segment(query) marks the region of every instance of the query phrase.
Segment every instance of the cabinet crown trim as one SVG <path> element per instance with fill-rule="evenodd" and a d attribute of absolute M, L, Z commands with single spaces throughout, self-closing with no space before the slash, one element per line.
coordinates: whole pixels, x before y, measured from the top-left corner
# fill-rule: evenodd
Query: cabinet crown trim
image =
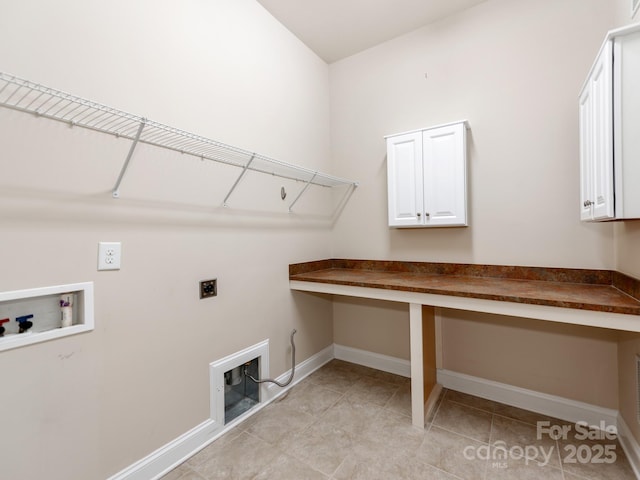
<path fill-rule="evenodd" d="M 468 120 L 459 120 L 461 121 L 456 121 L 437 125 L 416 129 L 388 135 L 385 135 L 384 138 L 386 139 L 402 135 L 420 132 L 433 129 L 451 126 L 451 125 L 464 124 L 465 129 L 469 130 L 470 126 Z"/>
<path fill-rule="evenodd" d="M 586 78 L 581 87 L 580 92 L 584 91 L 597 63 L 597 60 L 600 56 L 606 47 L 608 43 L 612 41 L 616 38 L 640 32 L 640 23 L 634 24 L 618 28 L 608 31 L 600 47 L 597 55 L 589 70 Z"/>

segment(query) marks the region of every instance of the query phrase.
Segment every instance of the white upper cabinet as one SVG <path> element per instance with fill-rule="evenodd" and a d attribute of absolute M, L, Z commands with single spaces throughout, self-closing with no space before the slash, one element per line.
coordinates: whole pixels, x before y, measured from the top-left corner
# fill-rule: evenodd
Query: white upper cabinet
<path fill-rule="evenodd" d="M 388 193 L 389 205 L 389 225 L 396 226 L 416 226 L 421 224 L 423 207 L 423 153 L 422 132 L 414 132 L 387 138 Z"/>
<path fill-rule="evenodd" d="M 580 208 L 582 220 L 611 220 L 640 218 L 640 120 L 640 27 L 636 25 L 613 31 L 609 33 L 583 87 L 579 100 L 581 188 Z"/>
<path fill-rule="evenodd" d="M 395 227 L 434 227 L 467 226 L 466 143 L 466 121 L 387 136 L 388 204 L 389 225 Z"/>

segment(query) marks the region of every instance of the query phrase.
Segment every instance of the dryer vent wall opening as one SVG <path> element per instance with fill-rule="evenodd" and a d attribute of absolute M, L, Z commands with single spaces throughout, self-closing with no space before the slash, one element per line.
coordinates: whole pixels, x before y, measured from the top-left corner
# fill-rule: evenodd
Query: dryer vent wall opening
<path fill-rule="evenodd" d="M 224 373 L 224 392 L 225 424 L 241 415 L 256 405 L 260 402 L 259 385 L 249 379 L 246 373 L 255 378 L 260 378 L 259 371 L 259 356 Z"/>
<path fill-rule="evenodd" d="M 248 375 L 258 379 L 265 379 L 269 377 L 269 342 L 266 340 L 257 344 L 218 360 L 210 364 L 210 410 L 211 419 L 220 427 L 245 415 L 267 398 L 266 386 L 256 383 L 250 379 Z"/>

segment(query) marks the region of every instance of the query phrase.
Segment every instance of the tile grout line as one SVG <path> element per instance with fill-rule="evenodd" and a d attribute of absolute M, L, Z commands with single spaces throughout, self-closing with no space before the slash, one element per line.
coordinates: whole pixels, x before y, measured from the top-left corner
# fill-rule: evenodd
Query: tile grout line
<path fill-rule="evenodd" d="M 562 457 L 560 453 L 560 445 L 558 439 L 555 439 L 555 443 L 556 445 L 558 458 L 560 466 L 561 475 L 563 480 L 567 480 L 566 477 L 564 469 L 564 462 L 562 461 Z"/>
<path fill-rule="evenodd" d="M 491 421 L 489 433 L 489 452 L 492 452 L 492 448 L 494 440 L 494 427 L 495 415 L 492 411 L 491 414 Z M 488 465 L 489 463 L 489 459 L 485 460 L 483 480 L 488 480 L 487 478 L 489 474 L 489 469 Z M 488 456 L 491 457 L 491 455 Z"/>

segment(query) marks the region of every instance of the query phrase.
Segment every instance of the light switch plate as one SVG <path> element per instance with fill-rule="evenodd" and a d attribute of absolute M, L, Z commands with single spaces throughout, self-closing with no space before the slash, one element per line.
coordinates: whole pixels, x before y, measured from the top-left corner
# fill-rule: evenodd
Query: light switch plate
<path fill-rule="evenodd" d="M 98 270 L 119 270 L 121 267 L 121 242 L 99 242 L 98 255 Z"/>

